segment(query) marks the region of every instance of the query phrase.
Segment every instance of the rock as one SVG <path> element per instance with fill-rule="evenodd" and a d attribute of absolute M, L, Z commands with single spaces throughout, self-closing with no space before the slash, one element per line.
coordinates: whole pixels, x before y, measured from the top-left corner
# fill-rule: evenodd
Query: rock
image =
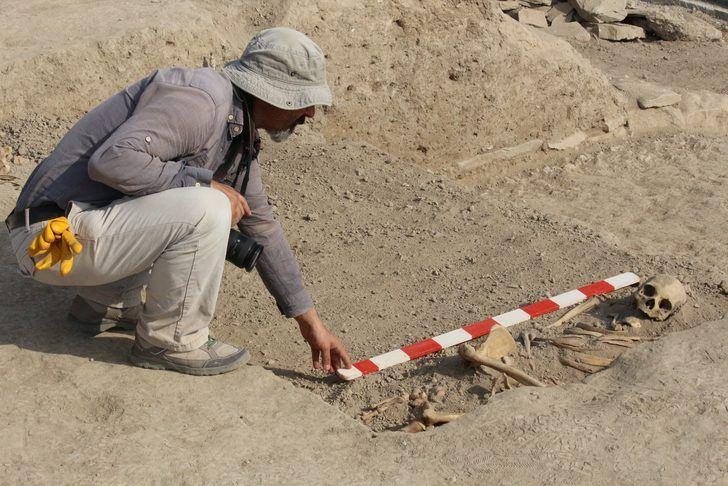
<path fill-rule="evenodd" d="M 22 145 L 18 148 L 17 153 L 18 155 L 25 156 L 28 154 L 28 149 L 26 145 Z"/>
<path fill-rule="evenodd" d="M 577 22 L 568 22 L 564 23 L 560 21 L 554 21 L 548 30 L 548 32 L 558 37 L 572 39 L 585 42 L 591 40 L 591 36 L 587 30 Z"/>
<path fill-rule="evenodd" d="M 603 122 L 603 128 L 605 132 L 613 132 L 618 129 L 625 126 L 627 122 L 626 117 L 621 115 L 619 116 L 609 118 L 605 118 Z"/>
<path fill-rule="evenodd" d="M 18 156 L 13 157 L 12 162 L 17 165 L 22 165 L 26 164 L 30 162 L 29 158 L 17 155 Z"/>
<path fill-rule="evenodd" d="M 537 27 L 544 28 L 548 27 L 548 23 L 545 16 L 544 12 L 530 8 L 523 8 L 518 11 L 518 21 L 521 23 Z"/>
<path fill-rule="evenodd" d="M 689 41 L 711 41 L 720 40 L 722 36 L 720 31 L 708 23 L 692 15 L 681 11 L 668 8 L 662 8 L 658 9 L 650 9 L 628 10 L 628 15 L 631 17 L 643 18 L 647 30 L 652 32 L 661 39 L 672 41 L 676 40 Z"/>
<path fill-rule="evenodd" d="M 638 105 L 643 109 L 664 107 L 674 105 L 680 103 L 682 96 L 668 88 L 644 81 L 625 78 L 617 81 L 614 84 L 619 90 L 623 91 L 637 99 Z"/>
<path fill-rule="evenodd" d="M 498 4 L 501 10 L 505 12 L 506 11 L 518 10 L 521 8 L 521 4 L 518 1 L 514 0 L 507 0 L 505 1 L 498 1 Z"/>
<path fill-rule="evenodd" d="M 643 28 L 635 25 L 616 23 L 610 24 L 598 24 L 596 27 L 596 33 L 599 38 L 611 41 L 619 41 L 639 39 L 645 38 L 646 34 Z"/>
<path fill-rule="evenodd" d="M 647 110 L 637 109 L 628 112 L 628 125 L 630 135 L 638 135 L 679 131 L 684 130 L 686 126 L 685 117 L 682 111 L 673 106 L 657 108 Z"/>
<path fill-rule="evenodd" d="M 619 22 L 623 20 L 627 16 L 626 5 L 626 0 L 569 0 L 569 3 L 574 7 L 581 18 L 588 21 L 600 23 Z"/>
<path fill-rule="evenodd" d="M 541 149 L 543 141 L 539 139 L 534 139 L 516 146 L 508 147 L 497 150 L 480 155 L 467 160 L 459 161 L 456 165 L 463 170 L 469 170 L 474 169 L 495 161 L 509 159 L 535 152 Z"/>
<path fill-rule="evenodd" d="M 548 6 L 552 5 L 553 1 L 554 0 L 521 0 L 520 3 L 525 6 L 529 6 L 533 5 L 540 6 Z"/>
<path fill-rule="evenodd" d="M 565 150 L 569 149 L 574 148 L 580 144 L 587 139 L 587 135 L 583 131 L 579 131 L 561 140 L 547 143 L 547 148 L 555 150 Z"/>
<path fill-rule="evenodd" d="M 724 95 L 707 91 L 701 91 L 697 92 L 688 92 L 683 95 L 680 105 L 680 109 L 685 121 L 687 127 L 720 134 L 728 134 L 728 95 Z"/>
<path fill-rule="evenodd" d="M 568 2 L 555 3 L 547 12 L 546 15 L 547 20 L 552 24 L 557 23 L 569 22 L 572 20 L 574 9 Z"/>
<path fill-rule="evenodd" d="M 304 220 L 309 221 L 315 221 L 319 219 L 319 218 L 318 214 L 314 213 L 310 213 L 304 216 Z"/>

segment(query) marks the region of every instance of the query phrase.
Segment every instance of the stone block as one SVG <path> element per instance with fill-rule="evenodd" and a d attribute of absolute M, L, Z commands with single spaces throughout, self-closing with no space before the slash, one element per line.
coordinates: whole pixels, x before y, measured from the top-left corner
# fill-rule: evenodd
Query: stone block
<path fill-rule="evenodd" d="M 596 24 L 596 33 L 599 38 L 611 41 L 620 41 L 640 39 L 645 38 L 645 33 L 644 29 L 638 26 L 618 23 L 614 23 L 610 24 Z"/>

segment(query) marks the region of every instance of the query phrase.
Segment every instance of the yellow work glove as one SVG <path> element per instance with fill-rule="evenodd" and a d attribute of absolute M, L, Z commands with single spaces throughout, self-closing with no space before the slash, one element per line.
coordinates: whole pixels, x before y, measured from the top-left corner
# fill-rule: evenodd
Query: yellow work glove
<path fill-rule="evenodd" d="M 31 257 L 46 256 L 34 264 L 37 270 L 45 270 L 51 268 L 60 261 L 60 272 L 61 276 L 65 276 L 69 274 L 73 266 L 74 255 L 80 254 L 83 248 L 81 244 L 75 238 L 70 228 L 68 221 L 65 217 L 58 217 L 48 222 L 41 233 L 32 241 L 28 248 L 28 252 Z"/>

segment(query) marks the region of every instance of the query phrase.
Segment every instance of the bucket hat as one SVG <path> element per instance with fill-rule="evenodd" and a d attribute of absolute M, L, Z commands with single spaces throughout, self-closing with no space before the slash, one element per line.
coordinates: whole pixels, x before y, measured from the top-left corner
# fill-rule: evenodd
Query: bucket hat
<path fill-rule="evenodd" d="M 276 107 L 287 110 L 295 110 L 317 105 L 332 105 L 332 94 L 326 81 L 325 60 L 322 50 L 304 34 L 293 29 L 280 27 L 263 30 L 250 41 L 240 59 L 227 63 L 223 69 L 224 73 L 232 83 L 244 91 Z"/>

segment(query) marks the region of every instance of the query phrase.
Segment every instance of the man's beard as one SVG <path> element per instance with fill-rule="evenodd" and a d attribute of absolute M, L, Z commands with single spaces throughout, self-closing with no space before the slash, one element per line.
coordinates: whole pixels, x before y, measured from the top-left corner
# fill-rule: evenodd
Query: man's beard
<path fill-rule="evenodd" d="M 283 129 L 273 130 L 266 130 L 267 133 L 273 142 L 279 143 L 284 141 L 288 139 L 294 132 L 296 126 L 305 123 L 305 116 L 301 116 L 301 117 L 288 127 Z"/>
<path fill-rule="evenodd" d="M 295 129 L 295 124 L 285 129 L 273 130 L 266 130 L 267 133 L 272 141 L 278 143 L 283 142 L 289 138 L 293 134 Z"/>

